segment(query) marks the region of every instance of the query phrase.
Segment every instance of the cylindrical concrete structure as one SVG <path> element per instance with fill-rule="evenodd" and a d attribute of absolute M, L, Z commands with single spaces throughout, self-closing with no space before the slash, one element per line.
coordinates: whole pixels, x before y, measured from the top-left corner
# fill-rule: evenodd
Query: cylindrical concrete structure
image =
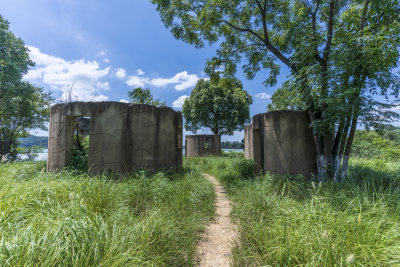
<path fill-rule="evenodd" d="M 89 165 L 89 173 L 93 175 L 109 171 L 116 173 L 122 173 L 140 169 L 149 169 L 153 170 L 182 167 L 182 118 L 181 113 L 167 107 L 159 107 L 141 104 L 133 104 L 117 102 L 73 102 L 54 105 L 51 109 L 47 171 L 59 171 L 67 165 L 73 154 L 73 122 L 75 117 L 90 117 L 89 134 L 89 153 L 88 157 Z"/>
<path fill-rule="evenodd" d="M 252 124 L 245 127 L 245 157 L 254 160 L 256 167 L 255 172 L 262 170 L 274 174 L 283 175 L 288 174 L 293 175 L 297 175 L 301 174 L 307 177 L 317 173 L 315 152 L 312 131 L 310 127 L 310 121 L 306 111 L 274 111 L 255 115 L 252 120 Z"/>
<path fill-rule="evenodd" d="M 221 137 L 218 135 L 187 135 L 185 138 L 185 154 L 186 158 L 191 157 L 211 155 L 221 155 Z"/>

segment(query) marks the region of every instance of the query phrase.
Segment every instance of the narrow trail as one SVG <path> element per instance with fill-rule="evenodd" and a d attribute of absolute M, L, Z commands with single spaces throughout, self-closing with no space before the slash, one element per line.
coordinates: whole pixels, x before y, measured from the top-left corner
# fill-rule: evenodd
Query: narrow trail
<path fill-rule="evenodd" d="M 237 232 L 235 227 L 232 223 L 229 216 L 232 208 L 231 206 L 231 202 L 227 199 L 224 187 L 212 175 L 204 174 L 206 179 L 213 183 L 216 194 L 216 198 L 215 203 L 216 207 L 214 219 L 206 228 L 201 238 L 198 248 L 198 254 L 200 257 L 200 262 L 198 266 L 202 267 L 230 266 L 231 254 L 231 250 L 237 237 Z"/>

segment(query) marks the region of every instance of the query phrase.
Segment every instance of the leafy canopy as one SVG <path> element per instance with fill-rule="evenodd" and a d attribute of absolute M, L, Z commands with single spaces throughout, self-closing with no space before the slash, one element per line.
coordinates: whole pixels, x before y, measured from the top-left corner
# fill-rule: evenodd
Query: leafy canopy
<path fill-rule="evenodd" d="M 216 79 L 210 81 L 202 79 L 198 81 L 189 98 L 185 100 L 182 110 L 185 120 L 185 126 L 186 130 L 190 130 L 196 133 L 200 128 L 205 127 L 210 128 L 213 133 L 217 135 L 232 135 L 235 130 L 242 130 L 245 123 L 249 121 L 250 116 L 249 112 L 249 108 L 252 103 L 252 98 L 243 88 L 242 84 L 238 79 L 224 78 Z"/>
<path fill-rule="evenodd" d="M 267 107 L 267 111 L 282 110 L 306 110 L 306 105 L 302 99 L 301 94 L 295 84 L 291 81 L 286 81 L 282 86 L 275 91 L 271 98 L 271 103 Z"/>
<path fill-rule="evenodd" d="M 400 7 L 399 0 L 203 0 L 151 0 L 156 5 L 165 26 L 169 28 L 175 37 L 197 47 L 203 47 L 206 43 L 219 45 L 215 56 L 207 62 L 205 71 L 210 75 L 233 76 L 239 65 L 250 80 L 262 69 L 269 71 L 265 84 L 269 86 L 276 84 L 281 64 L 286 65 L 291 71 L 290 81 L 297 87 L 299 95 L 309 114 L 314 136 L 314 148 L 317 156 L 318 178 L 322 181 L 326 175 L 336 180 L 340 169 L 342 174 L 347 173 L 347 163 L 356 127 L 360 120 L 369 127 L 377 127 L 391 122 L 393 118 L 398 118 L 398 114 L 389 110 L 394 104 L 387 100 L 399 97 L 400 80 L 396 72 L 400 55 Z M 383 103 L 373 95 L 379 94 L 386 98 Z"/>
<path fill-rule="evenodd" d="M 166 105 L 166 102 L 158 99 L 155 99 L 150 90 L 148 89 L 143 89 L 139 87 L 134 89 L 128 93 L 130 99 L 132 103 L 144 104 L 153 105 L 157 105 L 155 106 L 162 105 Z"/>
<path fill-rule="evenodd" d="M 44 92 L 44 90 L 29 83 L 21 81 L 23 75 L 27 73 L 29 67 L 33 66 L 33 62 L 29 58 L 28 50 L 21 39 L 15 37 L 13 33 L 9 30 L 9 23 L 0 16 L 0 112 L 0 156 L 8 155 L 12 158 L 15 158 L 19 142 L 17 138 L 23 137 L 28 135 L 27 131 L 31 129 L 38 128 L 46 129 L 45 123 L 49 117 L 49 107 L 52 99 L 49 93 Z"/>

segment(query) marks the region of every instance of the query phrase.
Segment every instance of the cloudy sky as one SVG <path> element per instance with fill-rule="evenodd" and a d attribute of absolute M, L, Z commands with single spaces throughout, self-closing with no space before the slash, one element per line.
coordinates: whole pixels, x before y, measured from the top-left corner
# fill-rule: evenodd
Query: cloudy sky
<path fill-rule="evenodd" d="M 174 38 L 168 29 L 164 27 L 154 6 L 147 0 L 116 0 L 110 1 L 86 0 L 0 0 L 1 15 L 10 22 L 10 29 L 17 36 L 23 39 L 30 50 L 31 59 L 37 64 L 29 72 L 24 79 L 51 91 L 56 98 L 65 98 L 71 86 L 73 100 L 88 101 L 126 101 L 129 90 L 139 86 L 149 88 L 155 97 L 166 101 L 168 105 L 179 111 L 185 98 L 189 96 L 198 79 L 206 77 L 203 72 L 205 62 L 215 54 L 216 46 L 197 49 Z M 240 71 L 237 76 L 243 83 L 245 88 L 253 97 L 253 104 L 251 108 L 251 115 L 264 112 L 274 90 L 285 80 L 288 73 L 287 69 L 283 68 L 277 87 L 266 87 L 261 83 L 267 76 L 267 72 L 260 72 L 253 81 L 246 80 Z M 222 140 L 241 140 L 244 134 L 237 131 L 233 137 L 224 136 Z"/>

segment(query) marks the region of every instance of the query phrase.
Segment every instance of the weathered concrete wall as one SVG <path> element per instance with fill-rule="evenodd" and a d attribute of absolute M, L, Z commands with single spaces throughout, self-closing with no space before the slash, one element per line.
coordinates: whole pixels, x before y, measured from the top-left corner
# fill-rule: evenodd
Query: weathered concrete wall
<path fill-rule="evenodd" d="M 89 135 L 90 129 L 90 119 L 88 118 L 80 117 L 76 119 L 78 126 L 77 124 L 79 132 L 84 137 Z"/>
<path fill-rule="evenodd" d="M 249 159 L 253 159 L 254 161 L 253 154 L 253 128 L 252 124 L 245 126 L 244 131 L 244 139 L 245 139 L 244 143 L 244 147 L 245 157 Z"/>
<path fill-rule="evenodd" d="M 52 107 L 51 112 L 49 138 L 48 163 L 47 171 L 59 171 L 66 166 L 73 153 L 73 117 L 90 117 L 89 142 L 89 172 L 93 175 L 112 170 L 116 173 L 121 173 L 139 169 L 156 169 L 176 167 L 182 167 L 182 118 L 181 113 L 167 107 L 158 107 L 141 104 L 131 104 L 116 102 L 99 102 L 95 103 L 79 102 L 73 102 L 65 104 L 58 104 Z"/>
<path fill-rule="evenodd" d="M 316 164 L 313 137 L 311 128 L 309 126 L 310 122 L 307 113 L 303 111 L 274 111 L 255 115 L 252 120 L 252 125 L 245 127 L 245 157 L 254 160 L 256 166 L 255 171 L 258 172 L 262 169 L 270 173 L 282 175 L 287 174 L 296 175 L 301 174 L 308 177 L 312 174 L 316 174 Z"/>
<path fill-rule="evenodd" d="M 185 155 L 187 158 L 190 157 L 210 155 L 221 155 L 221 137 L 218 135 L 186 135 L 185 138 Z"/>

